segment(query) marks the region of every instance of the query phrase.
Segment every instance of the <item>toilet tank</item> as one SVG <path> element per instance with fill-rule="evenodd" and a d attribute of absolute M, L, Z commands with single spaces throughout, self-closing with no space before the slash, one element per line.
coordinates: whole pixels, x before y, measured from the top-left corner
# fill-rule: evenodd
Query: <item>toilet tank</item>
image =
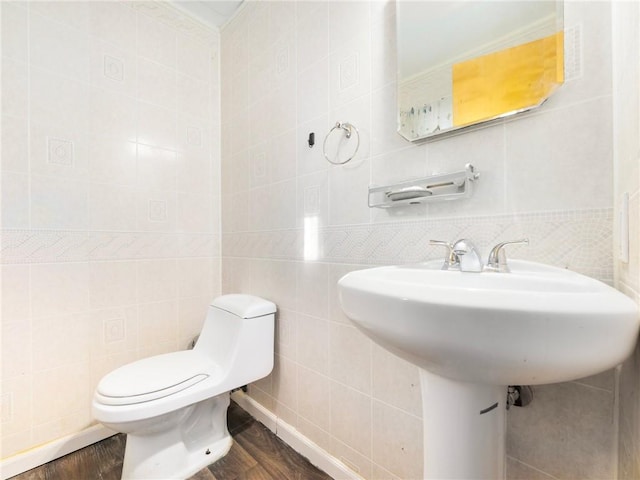
<path fill-rule="evenodd" d="M 209 357 L 227 373 L 226 377 L 239 386 L 255 381 L 269 374 L 273 368 L 274 356 L 274 336 L 276 304 L 256 296 L 241 294 L 231 294 L 216 298 L 209 307 L 202 331 L 194 349 Z"/>

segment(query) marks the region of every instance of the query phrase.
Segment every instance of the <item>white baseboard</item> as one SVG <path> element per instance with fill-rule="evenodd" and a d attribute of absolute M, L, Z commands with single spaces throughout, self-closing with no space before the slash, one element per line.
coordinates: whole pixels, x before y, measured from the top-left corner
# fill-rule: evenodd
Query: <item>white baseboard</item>
<path fill-rule="evenodd" d="M 311 463 L 319 468 L 336 480 L 364 480 L 362 477 L 349 468 L 342 462 L 327 452 L 297 430 L 292 426 L 288 424 L 247 395 L 240 391 L 232 393 L 233 400 L 256 419 L 262 423 L 296 451 L 308 459 Z"/>
<path fill-rule="evenodd" d="M 114 435 L 117 433 L 101 425 L 94 425 L 80 432 L 66 436 L 51 442 L 1 460 L 0 461 L 0 479 L 4 480 L 42 465 L 68 454 Z"/>
<path fill-rule="evenodd" d="M 363 480 L 363 478 L 291 426 L 241 391 L 232 393 L 232 398 L 245 410 L 273 432 L 286 443 L 316 466 L 336 480 Z M 95 425 L 77 433 L 66 436 L 54 441 L 7 458 L 0 461 L 0 480 L 4 480 L 37 467 L 116 434 L 117 433 L 101 425 Z"/>

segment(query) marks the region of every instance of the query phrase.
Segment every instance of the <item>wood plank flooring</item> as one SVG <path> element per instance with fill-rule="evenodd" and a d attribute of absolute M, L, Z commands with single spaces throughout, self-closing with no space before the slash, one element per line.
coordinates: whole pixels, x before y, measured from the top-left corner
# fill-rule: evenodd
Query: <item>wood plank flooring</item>
<path fill-rule="evenodd" d="M 233 446 L 228 454 L 213 464 L 194 475 L 188 480 L 333 480 L 329 476 L 315 467 L 232 401 L 228 413 L 228 428 L 234 440 Z M 126 438 L 122 433 L 12 478 L 11 480 L 120 480 Z"/>

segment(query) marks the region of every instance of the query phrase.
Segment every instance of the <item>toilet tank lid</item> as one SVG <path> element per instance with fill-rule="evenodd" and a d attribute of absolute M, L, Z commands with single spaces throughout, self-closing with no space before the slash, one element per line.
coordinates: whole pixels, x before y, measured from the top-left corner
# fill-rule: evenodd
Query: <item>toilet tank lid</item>
<path fill-rule="evenodd" d="M 276 309 L 276 305 L 272 302 L 255 296 L 244 294 L 229 294 L 218 297 L 210 304 L 214 307 L 221 309 L 245 319 L 257 317 L 275 313 Z"/>

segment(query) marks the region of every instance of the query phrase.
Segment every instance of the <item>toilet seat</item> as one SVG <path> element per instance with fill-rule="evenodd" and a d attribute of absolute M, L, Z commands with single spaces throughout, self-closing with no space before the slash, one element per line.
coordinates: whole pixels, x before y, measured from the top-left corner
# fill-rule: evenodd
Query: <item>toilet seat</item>
<path fill-rule="evenodd" d="M 105 405 L 130 405 L 152 401 L 178 393 L 191 387 L 212 376 L 216 376 L 220 369 L 205 357 L 192 350 L 169 353 L 143 359 L 124 366 L 115 370 L 103 378 L 96 389 L 96 400 Z"/>

